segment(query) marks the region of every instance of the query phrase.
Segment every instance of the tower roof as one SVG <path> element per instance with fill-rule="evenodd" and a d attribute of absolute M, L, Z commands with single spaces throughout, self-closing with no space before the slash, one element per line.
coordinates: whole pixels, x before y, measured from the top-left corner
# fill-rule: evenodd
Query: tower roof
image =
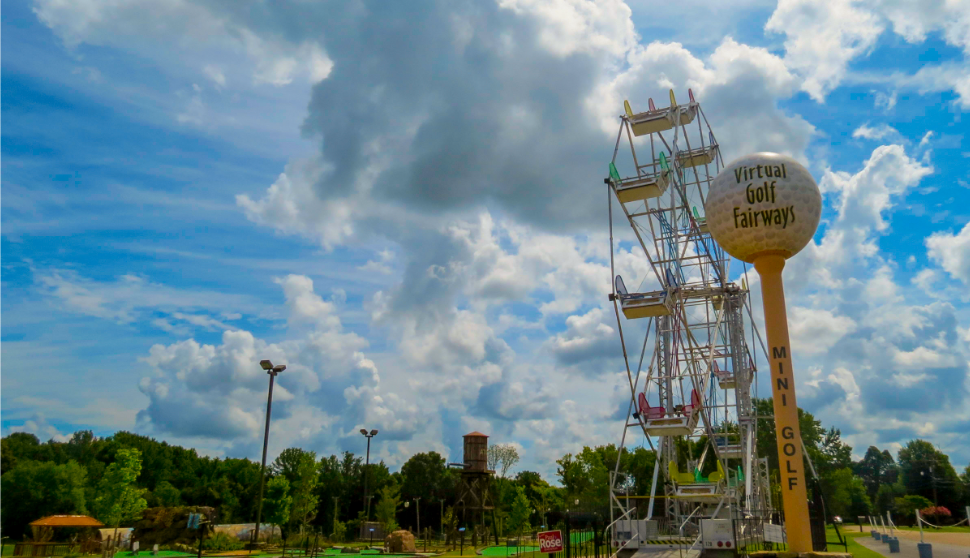
<path fill-rule="evenodd" d="M 103 523 L 89 516 L 81 515 L 52 515 L 36 520 L 30 523 L 31 526 L 46 527 L 104 527 Z"/>
<path fill-rule="evenodd" d="M 475 431 L 470 433 L 463 436 L 464 438 L 471 437 L 483 437 L 487 438 L 488 436 L 484 434 L 477 431 Z"/>

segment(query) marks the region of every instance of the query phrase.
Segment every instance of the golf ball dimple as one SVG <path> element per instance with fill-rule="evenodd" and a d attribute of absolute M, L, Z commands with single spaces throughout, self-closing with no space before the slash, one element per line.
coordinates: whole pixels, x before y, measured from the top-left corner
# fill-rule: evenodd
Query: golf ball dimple
<path fill-rule="evenodd" d="M 819 224 L 822 200 L 817 184 L 809 172 L 793 158 L 773 153 L 756 153 L 735 160 L 717 175 L 711 186 L 706 205 L 707 220 L 712 236 L 728 253 L 738 259 L 751 263 L 759 255 L 766 253 L 778 253 L 788 258 L 799 252 L 811 239 Z"/>

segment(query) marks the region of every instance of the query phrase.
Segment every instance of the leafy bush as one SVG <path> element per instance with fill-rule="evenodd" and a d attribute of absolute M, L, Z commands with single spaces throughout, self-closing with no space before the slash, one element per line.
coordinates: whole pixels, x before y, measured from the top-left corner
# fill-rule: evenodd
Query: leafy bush
<path fill-rule="evenodd" d="M 218 532 L 213 535 L 204 539 L 203 546 L 203 550 L 223 551 L 240 550 L 246 545 L 237 538 L 222 532 Z"/>
<path fill-rule="evenodd" d="M 895 511 L 901 516 L 908 518 L 915 518 L 915 511 L 927 508 L 932 506 L 932 502 L 922 496 L 916 495 L 908 495 L 903 497 L 895 498 Z"/>
<path fill-rule="evenodd" d="M 333 542 L 347 542 L 347 526 L 345 522 L 335 521 L 334 528 L 333 532 L 330 537 Z"/>
<path fill-rule="evenodd" d="M 920 510 L 920 513 L 923 518 L 935 523 L 939 523 L 947 521 L 953 516 L 948 508 L 941 506 L 930 506 Z"/>

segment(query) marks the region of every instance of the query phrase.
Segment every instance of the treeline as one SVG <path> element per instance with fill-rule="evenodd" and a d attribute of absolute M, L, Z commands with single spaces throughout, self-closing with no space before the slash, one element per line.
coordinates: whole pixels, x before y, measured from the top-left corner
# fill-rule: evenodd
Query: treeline
<path fill-rule="evenodd" d="M 803 441 L 816 472 L 829 516 L 840 515 L 847 521 L 854 521 L 859 516 L 892 512 L 894 521 L 905 524 L 915 522 L 915 511 L 931 508 L 932 519 L 945 523 L 965 517 L 964 507 L 970 504 L 970 464 L 958 474 L 947 455 L 928 441 L 917 439 L 909 441 L 900 449 L 895 457 L 887 450 L 870 445 L 860 461 L 852 461 L 852 447 L 842 442 L 840 430 L 833 428 L 825 429 L 812 414 L 799 409 L 799 424 Z M 770 399 L 756 399 L 754 403 L 758 418 L 758 450 L 760 455 L 768 457 L 774 503 L 781 501 L 772 403 Z"/>
<path fill-rule="evenodd" d="M 0 440 L 0 467 L 3 495 L 0 522 L 5 535 L 17 538 L 27 534 L 27 523 L 42 516 L 63 513 L 91 513 L 107 524 L 132 522 L 141 508 L 160 506 L 204 506 L 216 508 L 218 523 L 254 522 L 259 488 L 259 463 L 246 459 L 204 457 L 195 451 L 124 431 L 99 439 L 89 431 L 79 431 L 66 442 L 41 442 L 33 434 L 15 433 Z M 912 440 L 894 456 L 872 445 L 858 463 L 851 460 L 852 448 L 844 443 L 838 429 L 826 429 L 809 413 L 799 410 L 802 437 L 823 491 L 829 515 L 852 517 L 890 510 L 903 522 L 914 515 L 914 510 L 934 505 L 960 513 L 970 500 L 970 465 L 958 474 L 945 454 L 924 440 Z M 264 505 L 264 521 L 282 526 L 284 533 L 310 531 L 342 539 L 356 533 L 366 508 L 364 458 L 350 452 L 325 457 L 299 448 L 288 448 L 270 465 Z M 500 444 L 489 447 L 489 467 L 498 471 L 493 487 L 494 529 L 506 533 L 543 524 L 567 510 L 608 512 L 610 472 L 614 470 L 618 453 L 614 445 L 587 448 L 557 460 L 555 487 L 535 471 L 513 472 L 519 457 L 514 447 Z M 417 528 L 419 508 L 421 528 L 446 529 L 462 519 L 449 511 L 458 497 L 460 475 L 437 452 L 424 452 L 413 455 L 393 474 L 383 462 L 374 463 L 365 471 L 371 500 L 371 518 L 389 527 Z M 623 451 L 619 482 L 636 495 L 649 495 L 656 455 L 643 446 Z M 771 400 L 755 400 L 759 422 L 757 443 L 760 455 L 768 457 L 775 505 L 779 506 L 778 471 Z M 682 439 L 677 444 L 679 466 L 685 471 L 688 461 L 700 458 L 706 440 L 691 442 Z M 715 470 L 713 461 L 705 460 L 703 475 Z M 728 431 L 737 427 L 726 423 L 719 428 Z M 107 517 L 122 508 L 128 511 Z"/>

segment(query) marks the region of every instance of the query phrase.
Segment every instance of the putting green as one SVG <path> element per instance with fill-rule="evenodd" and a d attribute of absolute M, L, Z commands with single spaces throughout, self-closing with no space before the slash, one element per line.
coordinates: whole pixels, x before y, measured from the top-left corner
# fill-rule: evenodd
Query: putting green
<path fill-rule="evenodd" d="M 501 545 L 499 546 L 492 546 L 482 550 L 482 555 L 496 557 L 513 556 L 517 554 L 530 553 L 538 550 L 538 546 L 510 546 Z"/>
<path fill-rule="evenodd" d="M 168 558 L 184 556 L 195 556 L 197 553 L 190 553 L 182 551 L 166 550 L 159 550 L 155 556 L 163 558 Z M 148 550 L 139 550 L 137 555 L 130 551 L 121 551 L 116 553 L 115 556 L 122 557 L 132 557 L 137 556 L 139 558 L 152 558 L 152 552 L 149 548 Z"/>

